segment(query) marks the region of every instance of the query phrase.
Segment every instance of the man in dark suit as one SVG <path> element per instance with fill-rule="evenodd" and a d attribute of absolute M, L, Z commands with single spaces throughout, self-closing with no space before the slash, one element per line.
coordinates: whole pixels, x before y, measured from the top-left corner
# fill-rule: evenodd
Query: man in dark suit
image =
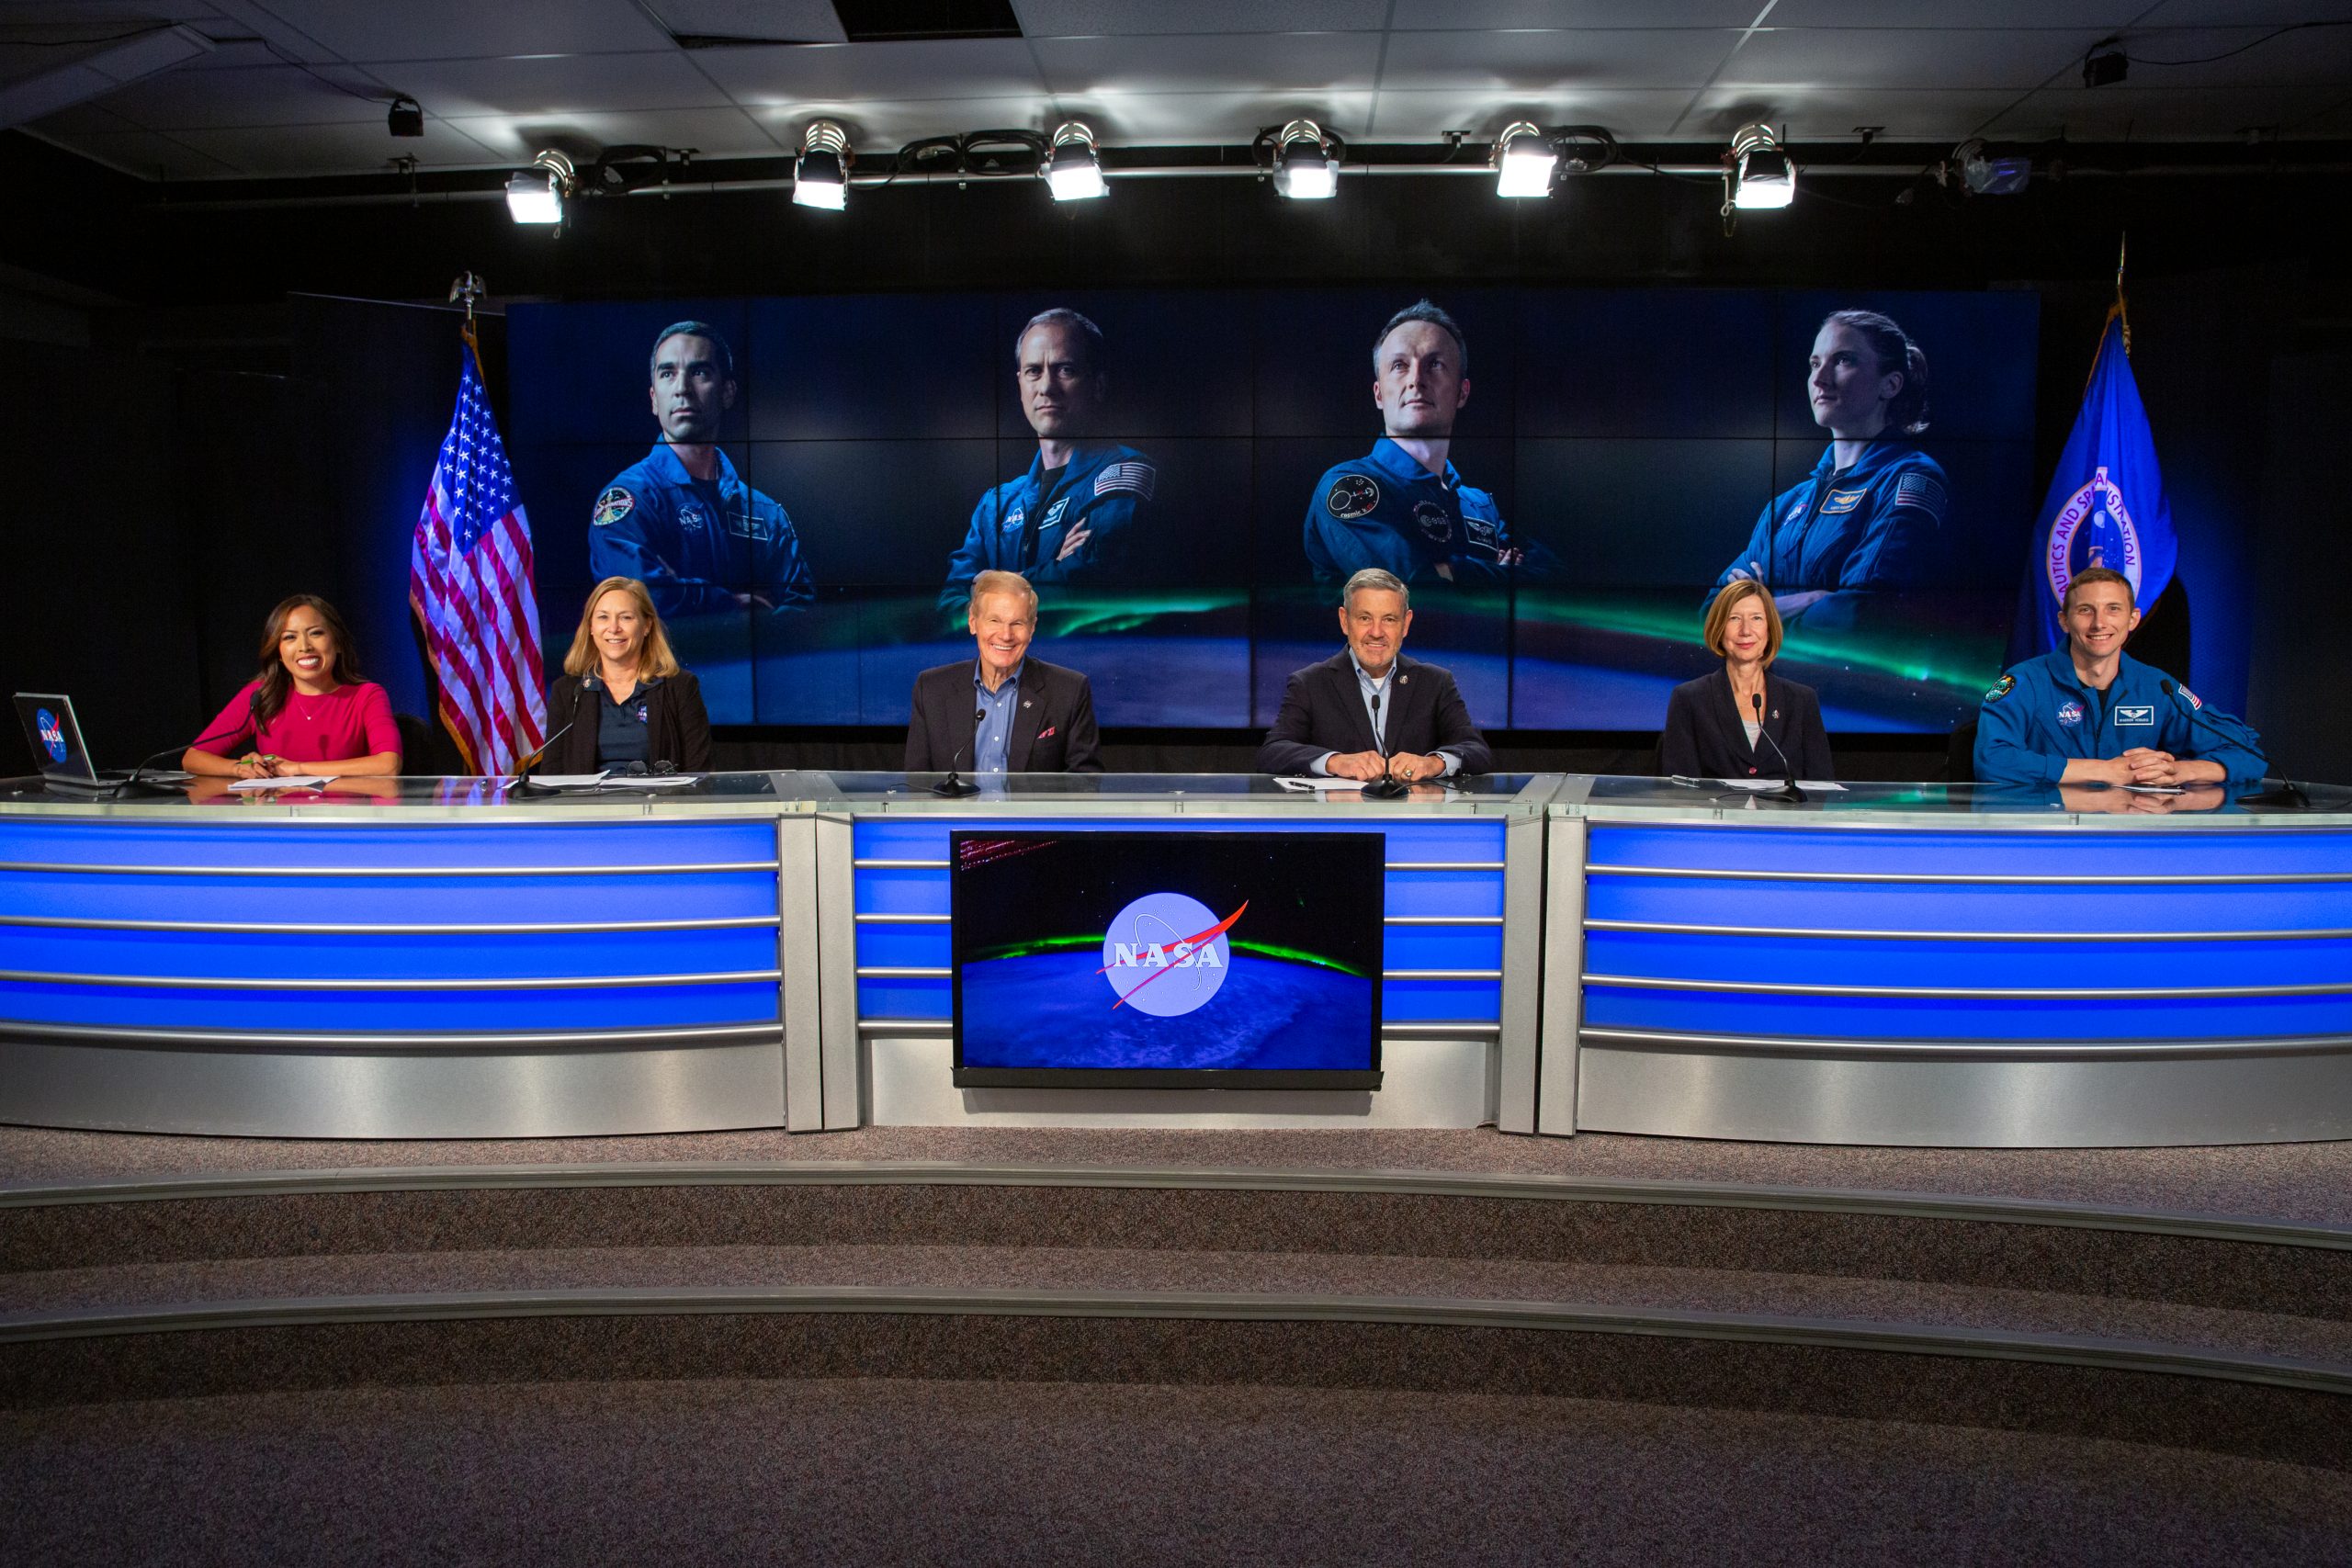
<path fill-rule="evenodd" d="M 1021 575 L 988 570 L 973 580 L 967 619 L 977 645 L 977 659 L 924 670 L 915 681 L 904 767 L 910 773 L 962 768 L 985 777 L 1014 773 L 1102 772 L 1091 690 L 1086 675 L 1026 655 L 1037 617 L 1037 593 Z"/>
<path fill-rule="evenodd" d="M 1347 581 L 1338 619 L 1349 647 L 1341 654 L 1290 675 L 1281 712 L 1257 756 L 1258 772 L 1279 774 L 1329 776 L 1370 782 L 1391 776 L 1408 784 L 1488 770 L 1491 752 L 1470 717 L 1450 671 L 1404 658 L 1400 651 L 1412 620 L 1408 588 L 1396 576 L 1379 568 L 1356 571 Z"/>

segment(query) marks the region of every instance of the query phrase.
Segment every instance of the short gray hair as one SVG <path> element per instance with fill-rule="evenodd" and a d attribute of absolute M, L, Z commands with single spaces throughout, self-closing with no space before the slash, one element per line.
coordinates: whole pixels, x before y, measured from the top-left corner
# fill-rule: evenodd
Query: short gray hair
<path fill-rule="evenodd" d="M 1016 593 L 1025 597 L 1034 619 L 1040 599 L 1033 585 L 1022 574 L 1000 570 L 988 570 L 978 573 L 972 581 L 967 613 L 977 613 L 984 597 L 992 593 Z"/>
<path fill-rule="evenodd" d="M 1357 571 L 1349 578 L 1343 590 L 1342 605 L 1347 605 L 1358 591 L 1377 591 L 1396 592 L 1403 598 L 1406 608 L 1409 609 L 1409 591 L 1405 582 L 1387 570 L 1377 568 L 1366 568 Z"/>

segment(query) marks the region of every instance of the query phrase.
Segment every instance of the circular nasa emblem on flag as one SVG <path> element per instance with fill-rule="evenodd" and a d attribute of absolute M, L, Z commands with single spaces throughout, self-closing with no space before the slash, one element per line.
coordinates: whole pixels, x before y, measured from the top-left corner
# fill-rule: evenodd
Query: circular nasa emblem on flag
<path fill-rule="evenodd" d="M 1445 509 L 1433 502 L 1427 501 L 1415 503 L 1414 517 L 1424 537 L 1433 543 L 1445 543 L 1451 539 L 1453 530 L 1453 518 Z"/>
<path fill-rule="evenodd" d="M 608 488 L 598 497 L 592 513 L 592 526 L 607 526 L 618 522 L 633 509 L 634 499 L 630 492 L 619 487 Z"/>
<path fill-rule="evenodd" d="M 2121 491 L 2110 478 L 2108 468 L 2100 465 L 2090 480 L 2075 491 L 2053 519 L 2044 552 L 2044 577 L 2055 601 L 2063 607 L 2067 583 L 2080 571 L 2098 566 L 2121 572 L 2129 582 L 2136 603 L 2142 587 L 2143 556 L 2140 542 Z"/>
<path fill-rule="evenodd" d="M 1381 499 L 1380 488 L 1368 475 L 1351 473 L 1341 477 L 1334 483 L 1326 498 L 1327 508 L 1335 517 L 1345 520 L 1366 515 L 1376 508 Z"/>
<path fill-rule="evenodd" d="M 2056 721 L 2062 726 L 2070 727 L 2079 724 L 2084 716 L 2084 710 L 2080 703 L 2070 699 L 2060 705 L 2055 713 Z"/>

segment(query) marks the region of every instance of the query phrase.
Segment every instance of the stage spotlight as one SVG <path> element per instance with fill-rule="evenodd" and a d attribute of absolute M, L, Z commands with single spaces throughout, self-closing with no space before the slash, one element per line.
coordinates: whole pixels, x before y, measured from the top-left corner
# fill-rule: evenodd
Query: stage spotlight
<path fill-rule="evenodd" d="M 1042 171 L 1056 202 L 1096 198 L 1106 194 L 1107 186 L 1092 131 L 1085 123 L 1074 120 L 1064 123 L 1053 133 L 1050 154 Z"/>
<path fill-rule="evenodd" d="M 795 204 L 832 210 L 845 208 L 848 166 L 853 157 L 845 129 L 828 118 L 810 121 L 804 133 L 804 149 L 796 161 L 792 199 Z"/>
<path fill-rule="evenodd" d="M 1735 134 L 1731 147 L 1735 167 L 1726 174 L 1729 204 L 1745 210 L 1786 208 L 1792 203 L 1796 181 L 1796 168 L 1770 128 L 1758 123 L 1740 128 Z"/>
<path fill-rule="evenodd" d="M 1329 199 L 1336 194 L 1338 165 L 1320 126 L 1311 119 L 1296 119 L 1285 125 L 1279 135 L 1273 180 L 1280 195 L 1295 199 Z"/>
<path fill-rule="evenodd" d="M 1494 160 L 1498 174 L 1498 195 L 1505 198 L 1526 198 L 1549 197 L 1559 154 L 1539 127 L 1524 120 L 1510 125 L 1499 135 L 1495 145 Z"/>
<path fill-rule="evenodd" d="M 421 107 L 415 99 L 403 96 L 391 100 L 388 116 L 389 133 L 395 138 L 421 138 L 424 134 L 424 118 Z"/>
<path fill-rule="evenodd" d="M 565 198 L 573 187 L 575 170 L 571 161 L 561 151 L 543 150 L 535 156 L 532 170 L 512 175 L 505 189 L 512 220 L 518 224 L 560 225 L 564 221 Z"/>

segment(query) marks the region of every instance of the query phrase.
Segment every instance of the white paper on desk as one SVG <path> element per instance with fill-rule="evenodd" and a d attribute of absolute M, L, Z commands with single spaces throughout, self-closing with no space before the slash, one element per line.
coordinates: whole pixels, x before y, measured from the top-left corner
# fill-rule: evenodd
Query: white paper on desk
<path fill-rule="evenodd" d="M 1721 782 L 1735 789 L 1759 792 L 1783 787 L 1784 781 L 1746 779 L 1736 780 L 1725 779 Z M 1844 792 L 1845 786 L 1831 781 L 1798 780 L 1799 788 L 1811 791 Z"/>
<path fill-rule="evenodd" d="M 574 788 L 592 788 L 603 783 L 608 775 L 606 772 L 601 771 L 596 773 L 577 774 L 531 774 L 526 782 L 539 786 L 557 789 Z"/>
<path fill-rule="evenodd" d="M 231 792 L 249 793 L 297 788 L 318 788 L 331 782 L 323 776 L 294 775 L 287 776 L 235 780 L 227 786 Z"/>
<path fill-rule="evenodd" d="M 1320 777 L 1302 775 L 1277 776 L 1275 782 L 1283 788 L 1297 791 L 1327 792 L 1361 790 L 1363 786 L 1362 781 L 1334 777 Z"/>
<path fill-rule="evenodd" d="M 703 775 L 695 773 L 673 773 L 669 774 L 633 774 L 613 775 L 605 778 L 600 787 L 606 789 L 659 789 L 682 787 L 701 782 Z"/>

